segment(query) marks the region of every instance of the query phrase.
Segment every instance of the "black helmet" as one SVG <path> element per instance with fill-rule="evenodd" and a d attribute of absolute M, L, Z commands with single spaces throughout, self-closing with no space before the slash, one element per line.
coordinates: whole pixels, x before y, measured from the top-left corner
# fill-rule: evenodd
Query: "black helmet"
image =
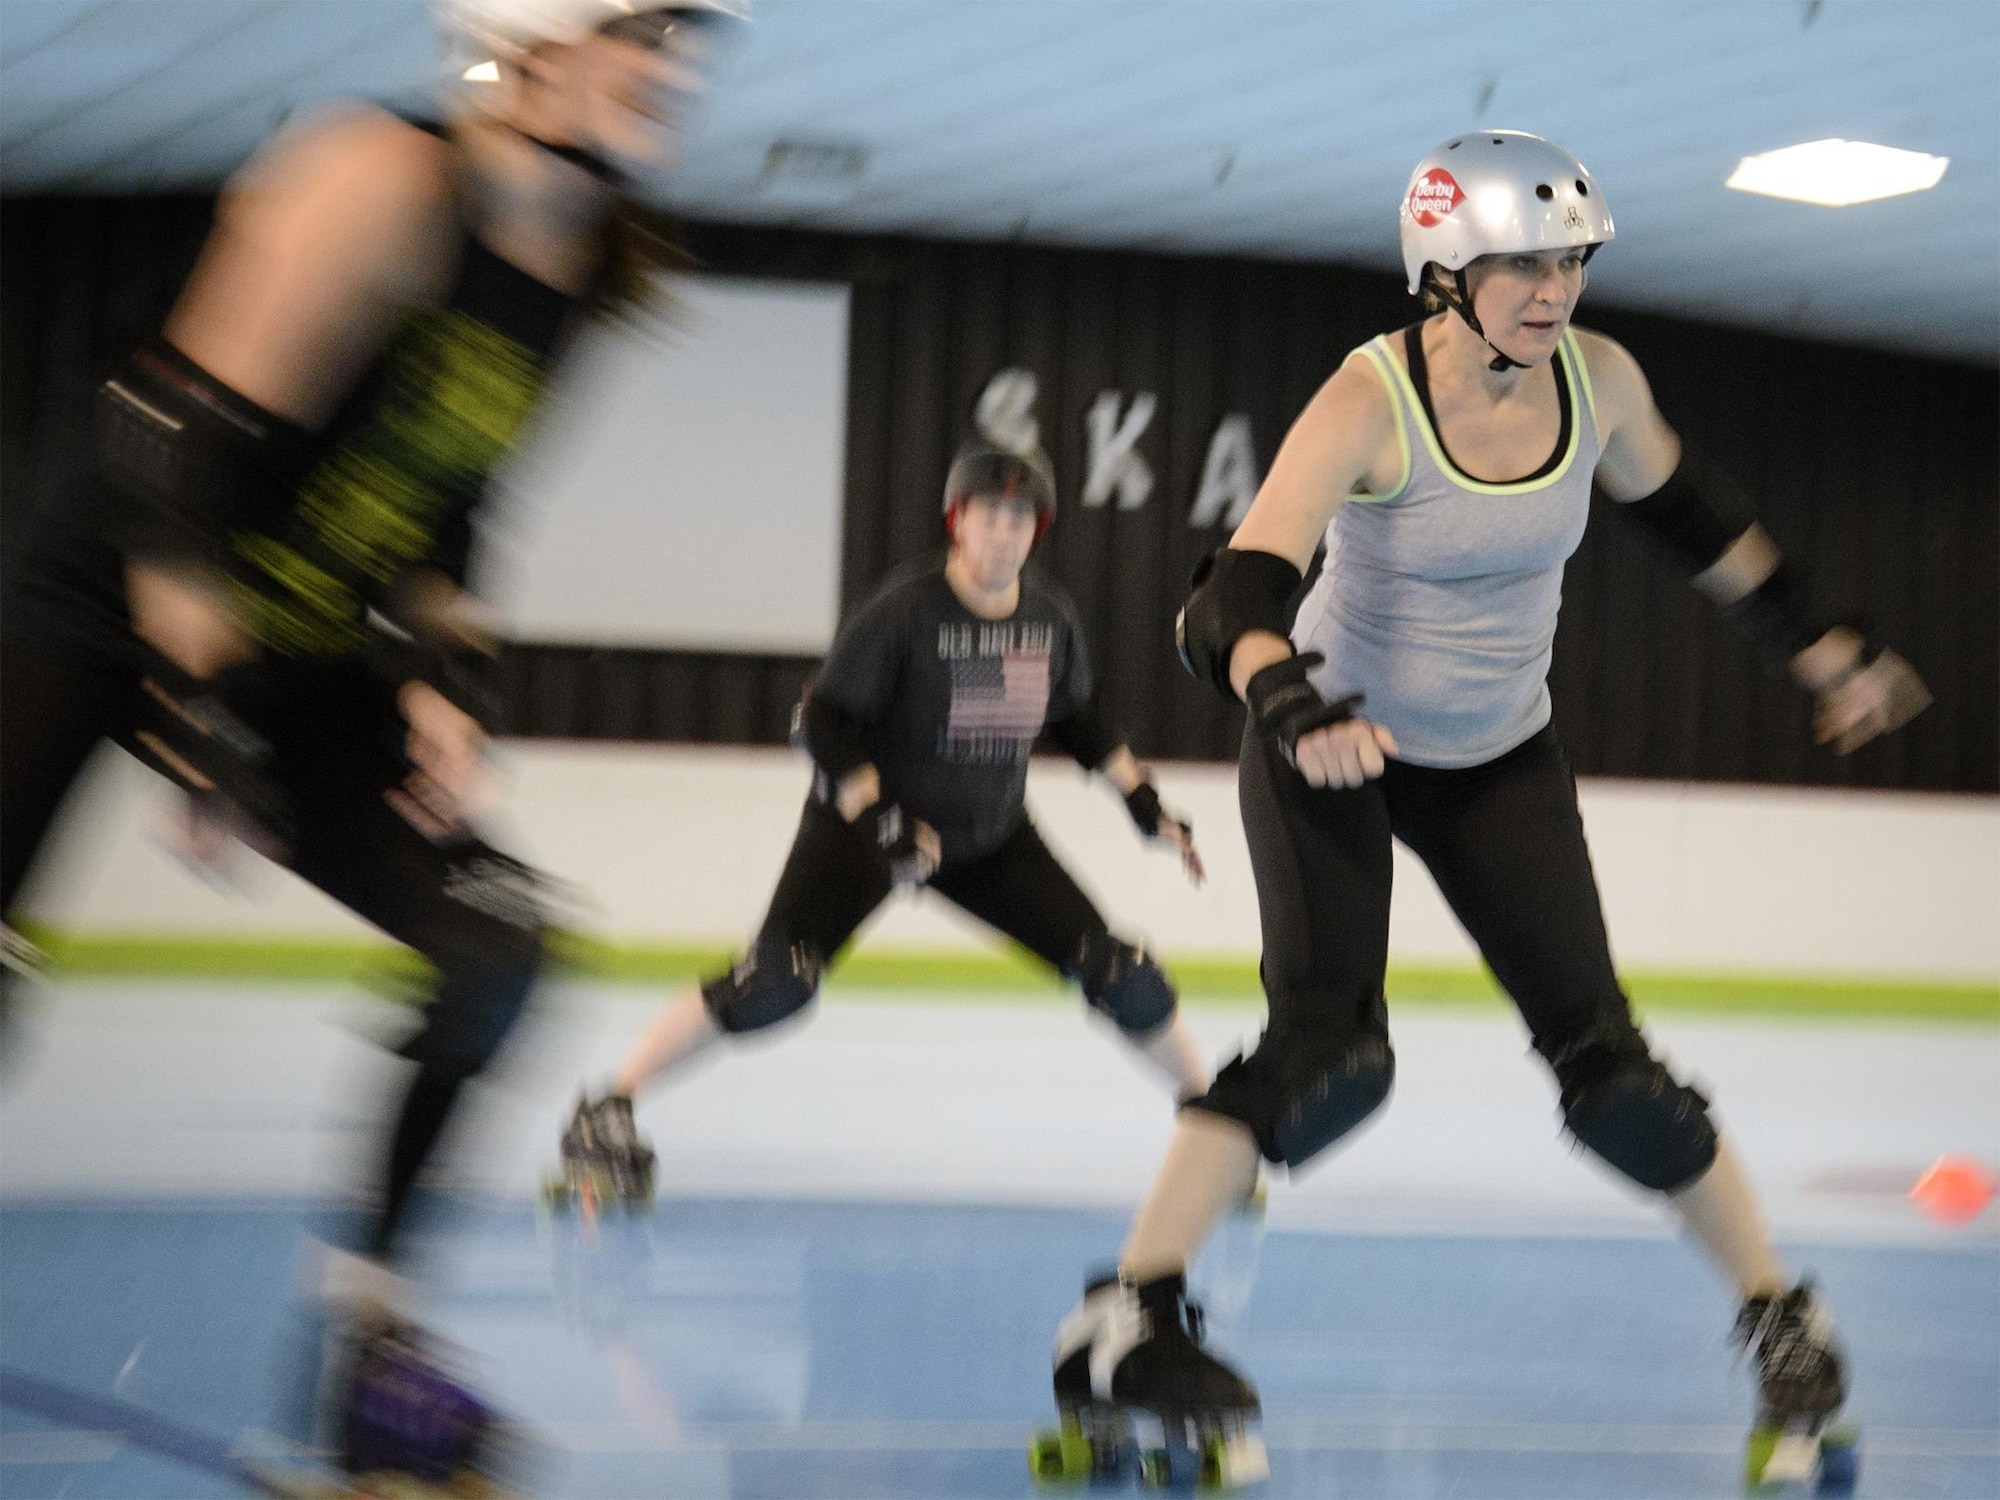
<path fill-rule="evenodd" d="M 1056 511 L 1056 487 L 1050 462 L 1039 449 L 1021 452 L 978 441 L 960 448 L 949 470 L 941 508 L 947 533 L 953 534 L 957 512 L 970 498 L 1028 498 L 1037 512 L 1036 542 L 1046 531 Z"/>

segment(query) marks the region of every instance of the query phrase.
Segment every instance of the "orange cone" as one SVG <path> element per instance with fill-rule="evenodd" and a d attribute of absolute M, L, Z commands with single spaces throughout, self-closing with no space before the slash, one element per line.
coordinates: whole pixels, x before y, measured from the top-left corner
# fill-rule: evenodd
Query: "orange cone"
<path fill-rule="evenodd" d="M 1951 1225 L 1967 1225 L 1984 1211 L 1995 1197 L 1996 1181 L 1974 1158 L 1960 1155 L 1946 1155 L 1939 1158 L 1918 1180 L 1909 1193 L 1909 1199 L 1927 1216 L 1938 1222 Z"/>

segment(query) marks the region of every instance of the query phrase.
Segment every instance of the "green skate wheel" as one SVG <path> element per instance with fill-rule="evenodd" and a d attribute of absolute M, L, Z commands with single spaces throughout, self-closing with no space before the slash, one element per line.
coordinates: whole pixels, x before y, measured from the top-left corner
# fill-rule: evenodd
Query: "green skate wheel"
<path fill-rule="evenodd" d="M 1765 1490 L 1764 1475 L 1781 1434 L 1779 1429 L 1759 1427 L 1752 1431 L 1745 1450 L 1744 1481 L 1746 1489 L 1756 1492 Z"/>
<path fill-rule="evenodd" d="M 1139 1478 L 1142 1488 L 1180 1492 L 1193 1492 L 1201 1487 L 1204 1470 L 1203 1455 L 1185 1444 L 1170 1437 L 1165 1447 L 1145 1450 L 1140 1455 Z"/>
<path fill-rule="evenodd" d="M 1076 1487 L 1088 1482 L 1093 1475 L 1093 1456 L 1091 1443 L 1078 1426 L 1067 1425 L 1059 1430 L 1039 1432 L 1030 1443 L 1029 1457 L 1031 1474 L 1038 1485 L 1045 1487 Z"/>

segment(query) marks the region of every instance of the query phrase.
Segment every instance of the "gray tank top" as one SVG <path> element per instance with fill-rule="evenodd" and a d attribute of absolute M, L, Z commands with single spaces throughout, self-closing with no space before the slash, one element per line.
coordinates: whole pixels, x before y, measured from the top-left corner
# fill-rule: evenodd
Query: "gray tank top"
<path fill-rule="evenodd" d="M 1382 335 L 1360 349 L 1389 392 L 1396 413 L 1403 479 L 1389 495 L 1351 495 L 1327 527 L 1327 563 L 1300 607 L 1291 637 L 1300 651 L 1317 650 L 1327 658 L 1311 679 L 1327 697 L 1364 692 L 1363 714 L 1393 731 L 1403 760 L 1426 767 L 1457 768 L 1484 764 L 1525 741 L 1548 723 L 1551 711 L 1546 681 L 1561 595 L 1562 569 L 1583 535 L 1600 447 L 1589 377 L 1573 334 L 1565 331 L 1554 365 L 1565 417 L 1555 456 L 1541 472 L 1515 483 L 1488 483 L 1465 476 L 1449 460 L 1410 376 Z"/>

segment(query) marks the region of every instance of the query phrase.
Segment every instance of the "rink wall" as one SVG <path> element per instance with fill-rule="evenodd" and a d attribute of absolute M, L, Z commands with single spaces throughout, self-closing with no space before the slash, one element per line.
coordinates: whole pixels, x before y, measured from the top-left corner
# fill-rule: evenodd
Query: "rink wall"
<path fill-rule="evenodd" d="M 1755 788 L 1645 781 L 1585 780 L 1581 798 L 1617 955 L 1642 1004 L 1709 1003 L 1806 1010 L 1910 1009 L 1927 1013 L 2000 1016 L 2000 799 L 1963 795 Z M 593 964 L 638 978 L 688 973 L 741 942 L 759 918 L 792 835 L 808 777 L 801 759 L 781 751 L 513 741 L 504 752 L 506 807 L 501 840 L 570 884 L 564 920 Z M 162 786 L 122 756 L 106 751 L 78 799 L 71 834 L 37 886 L 31 908 L 65 960 L 84 968 L 315 973 L 374 942 L 370 929 L 287 874 L 244 855 L 227 890 L 192 876 L 162 845 L 172 805 Z M 1170 857 L 1139 844 L 1115 796 L 1064 760 L 1039 760 L 1031 772 L 1031 803 L 1040 828 L 1121 930 L 1145 936 L 1175 965 L 1189 991 L 1252 995 L 1259 942 L 1254 895 L 1229 766 L 1194 762 L 1161 766 L 1162 795 L 1194 820 L 1211 879 L 1191 890 Z M 851 980 L 951 987 L 1035 984 L 1029 968 L 937 898 L 896 899 L 877 917 L 846 972 Z M 1455 998 L 1491 993 L 1474 954 L 1420 866 L 1399 847 L 1392 921 L 1393 988 Z"/>

